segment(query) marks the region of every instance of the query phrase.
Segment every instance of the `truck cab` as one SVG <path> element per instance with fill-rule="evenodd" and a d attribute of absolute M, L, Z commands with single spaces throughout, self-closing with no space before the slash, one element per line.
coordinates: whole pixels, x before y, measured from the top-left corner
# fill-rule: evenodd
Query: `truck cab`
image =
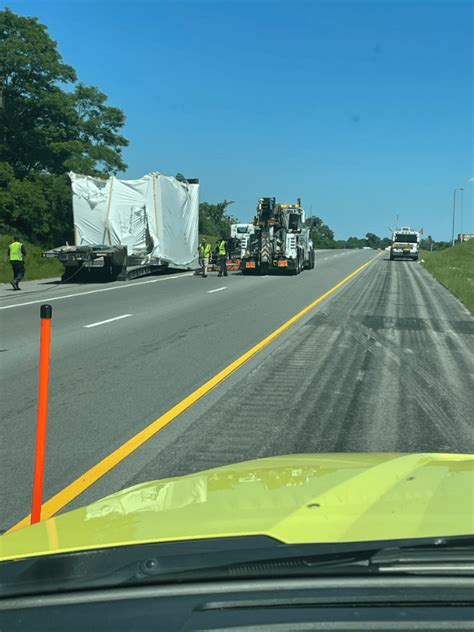
<path fill-rule="evenodd" d="M 241 257 L 245 256 L 245 253 L 248 247 L 250 235 L 253 235 L 255 232 L 255 228 L 254 224 L 244 223 L 231 224 L 230 236 L 234 243 L 238 245 L 239 252 L 239 256 Z"/>
<path fill-rule="evenodd" d="M 419 255 L 420 237 L 419 232 L 407 227 L 402 227 L 402 228 L 394 230 L 392 237 L 392 241 L 390 249 L 390 260 L 401 259 L 411 259 L 416 261 Z"/>

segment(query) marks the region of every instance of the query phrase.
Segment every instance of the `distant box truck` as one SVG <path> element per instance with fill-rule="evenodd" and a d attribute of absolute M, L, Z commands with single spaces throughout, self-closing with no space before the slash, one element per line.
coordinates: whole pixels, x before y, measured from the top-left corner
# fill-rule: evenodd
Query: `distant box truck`
<path fill-rule="evenodd" d="M 419 255 L 420 240 L 420 236 L 419 232 L 407 227 L 401 228 L 393 231 L 392 240 L 390 250 L 390 260 L 401 259 L 408 259 L 417 260 Z"/>
<path fill-rule="evenodd" d="M 43 254 L 48 257 L 56 257 L 65 265 L 63 280 L 94 278 L 93 271 L 102 273 L 110 278 L 122 280 L 143 276 L 170 267 L 181 269 L 191 269 L 197 267 L 199 204 L 199 180 L 165 176 L 154 171 L 137 180 L 124 180 L 113 177 L 102 179 L 81 175 L 70 172 L 72 189 L 75 244 L 58 247 Z"/>

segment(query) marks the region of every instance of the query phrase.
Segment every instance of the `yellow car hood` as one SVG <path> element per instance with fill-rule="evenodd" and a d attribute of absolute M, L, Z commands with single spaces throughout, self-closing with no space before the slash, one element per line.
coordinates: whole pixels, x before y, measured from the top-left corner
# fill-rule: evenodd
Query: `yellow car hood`
<path fill-rule="evenodd" d="M 213 469 L 186 476 L 149 482 L 126 489 L 84 507 L 0 537 L 0 560 L 131 544 L 235 536 L 266 535 L 287 543 L 325 543 L 474 534 L 474 455 L 446 454 L 368 454 L 340 453 L 293 455 L 261 459 Z"/>

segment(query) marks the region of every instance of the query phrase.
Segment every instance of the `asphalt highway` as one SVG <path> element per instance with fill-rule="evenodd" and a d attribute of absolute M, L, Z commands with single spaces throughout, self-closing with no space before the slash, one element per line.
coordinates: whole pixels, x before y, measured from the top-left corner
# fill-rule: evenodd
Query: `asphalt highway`
<path fill-rule="evenodd" d="M 24 294 L 5 291 L 0 300 L 0 389 L 2 420 L 0 427 L 0 529 L 7 529 L 29 513 L 34 453 L 40 303 L 53 304 L 53 330 L 47 454 L 44 499 L 53 496 L 261 340 L 364 263 L 371 263 L 176 419 L 103 476 L 63 509 L 71 509 L 138 482 L 192 472 L 243 460 L 285 453 L 351 451 L 474 452 L 473 394 L 474 318 L 415 261 L 390 262 L 385 251 L 320 251 L 315 269 L 296 276 L 245 277 L 236 272 L 223 279 L 211 274 L 206 280 L 188 273 L 150 277 L 126 283 L 83 285 L 26 284 Z"/>

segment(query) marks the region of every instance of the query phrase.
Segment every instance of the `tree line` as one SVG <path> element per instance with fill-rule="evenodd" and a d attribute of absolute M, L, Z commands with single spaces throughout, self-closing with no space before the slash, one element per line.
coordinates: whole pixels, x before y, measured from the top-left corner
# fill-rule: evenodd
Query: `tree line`
<path fill-rule="evenodd" d="M 129 141 L 120 133 L 125 123 L 125 115 L 123 111 L 108 104 L 106 95 L 96 87 L 86 85 L 79 81 L 75 69 L 63 61 L 55 42 L 49 35 L 46 26 L 33 17 L 19 16 L 8 8 L 0 12 L 0 233 L 6 234 L 19 233 L 23 238 L 45 246 L 57 245 L 73 240 L 73 222 L 71 186 L 67 172 L 72 171 L 86 175 L 106 178 L 128 169 L 121 153 Z M 201 203 L 199 210 L 200 232 L 213 235 L 226 235 L 234 218 L 226 211 L 233 202 L 225 200 L 217 204 Z"/>
<path fill-rule="evenodd" d="M 61 243 L 72 236 L 72 213 L 71 188 L 67 172 L 71 170 L 94 176 L 106 176 L 127 168 L 122 156 L 122 150 L 129 142 L 119 133 L 125 122 L 125 115 L 120 109 L 107 104 L 107 96 L 97 88 L 80 82 L 74 69 L 63 62 L 55 41 L 49 36 L 46 26 L 33 17 L 21 17 L 7 8 L 0 13 L 0 231 L 5 232 L 16 231 L 33 241 L 46 245 Z"/>
<path fill-rule="evenodd" d="M 387 237 L 382 238 L 373 233 L 368 232 L 364 238 L 360 238 L 352 236 L 345 240 L 336 240 L 332 229 L 318 216 L 308 218 L 307 223 L 311 230 L 310 234 L 313 244 L 316 249 L 345 249 L 343 248 L 353 249 L 367 247 L 378 249 L 387 247 L 392 241 Z"/>
<path fill-rule="evenodd" d="M 319 217 L 309 218 L 309 223 L 311 227 L 311 237 L 315 248 L 320 249 L 343 249 L 341 248 L 354 249 L 368 247 L 375 249 L 384 249 L 391 244 L 391 238 L 387 237 L 380 237 L 373 233 L 369 232 L 362 238 L 352 236 L 345 240 L 335 240 L 333 231 Z M 420 240 L 420 247 L 425 250 L 441 250 L 451 246 L 451 242 L 434 240 L 429 236 Z"/>
<path fill-rule="evenodd" d="M 430 235 L 426 238 L 421 240 L 420 245 L 421 249 L 427 250 L 434 251 L 442 250 L 451 247 L 452 243 L 448 241 L 434 241 Z"/>

